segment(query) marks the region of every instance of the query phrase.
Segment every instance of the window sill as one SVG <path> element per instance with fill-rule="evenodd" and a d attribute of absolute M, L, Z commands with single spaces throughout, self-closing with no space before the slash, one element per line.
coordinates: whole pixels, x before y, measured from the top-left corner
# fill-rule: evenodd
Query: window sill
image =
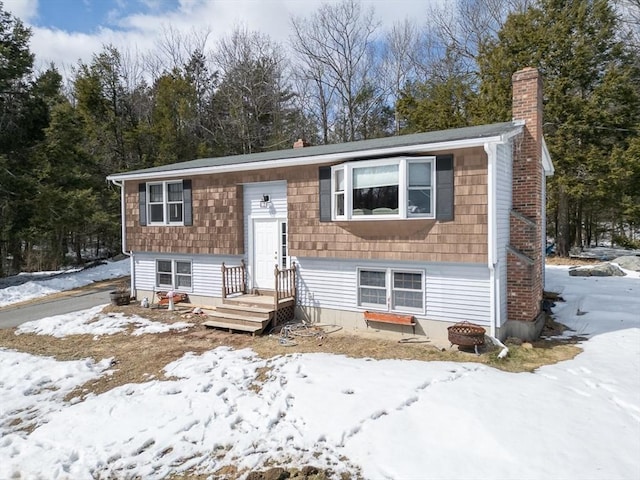
<path fill-rule="evenodd" d="M 146 227 L 147 226 L 154 227 L 182 227 L 186 225 L 183 223 L 147 223 Z"/>

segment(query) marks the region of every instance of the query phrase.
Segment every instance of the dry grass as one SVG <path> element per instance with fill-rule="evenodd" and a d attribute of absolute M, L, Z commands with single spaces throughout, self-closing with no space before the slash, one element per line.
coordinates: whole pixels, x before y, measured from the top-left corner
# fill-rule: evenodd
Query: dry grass
<path fill-rule="evenodd" d="M 345 355 L 353 358 L 398 359 L 428 361 L 459 361 L 480 363 L 511 372 L 532 371 L 539 367 L 575 357 L 581 350 L 575 345 L 576 341 L 558 341 L 540 340 L 530 345 L 509 344 L 510 353 L 506 359 L 497 359 L 498 349 L 488 347 L 482 350 L 480 355 L 470 352 L 461 351 L 456 348 L 442 349 L 426 343 L 402 343 L 392 340 L 352 334 L 341 331 L 329 334 L 324 337 L 293 337 L 291 341 L 281 345 L 279 334 L 256 336 L 225 332 L 197 325 L 187 330 L 137 336 L 128 335 L 129 331 L 113 335 L 104 335 L 95 339 L 90 335 L 72 335 L 60 339 L 29 334 L 16 335 L 14 329 L 0 330 L 0 346 L 42 356 L 50 356 L 60 360 L 74 360 L 90 357 L 98 361 L 108 357 L 113 359 L 114 373 L 84 385 L 70 395 L 99 394 L 124 384 L 145 382 L 152 378 L 164 378 L 163 368 L 169 363 L 180 358 L 187 352 L 201 353 L 220 346 L 228 346 L 235 349 L 250 348 L 263 358 L 296 353 L 320 352 Z M 179 311 L 172 312 L 158 309 L 145 309 L 133 304 L 128 306 L 106 308 L 104 312 L 120 312 L 138 315 L 166 323 L 184 321 Z M 193 318 L 187 321 L 198 323 L 201 319 Z"/>
<path fill-rule="evenodd" d="M 595 258 L 592 259 L 588 258 L 578 258 L 562 257 L 550 256 L 545 258 L 545 263 L 549 265 L 566 265 L 573 266 L 588 265 L 592 265 L 603 261 Z"/>

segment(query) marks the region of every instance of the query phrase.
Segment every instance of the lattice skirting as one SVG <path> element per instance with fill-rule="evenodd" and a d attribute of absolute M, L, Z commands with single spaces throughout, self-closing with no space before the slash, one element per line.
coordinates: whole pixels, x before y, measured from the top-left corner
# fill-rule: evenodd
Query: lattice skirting
<path fill-rule="evenodd" d="M 276 324 L 280 324 L 294 320 L 295 316 L 295 305 L 291 305 L 289 306 L 283 306 L 278 308 L 276 319 Z"/>

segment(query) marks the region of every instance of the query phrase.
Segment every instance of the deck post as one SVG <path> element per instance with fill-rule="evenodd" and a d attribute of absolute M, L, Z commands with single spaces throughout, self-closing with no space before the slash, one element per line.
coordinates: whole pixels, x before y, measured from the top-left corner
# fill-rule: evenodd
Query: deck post
<path fill-rule="evenodd" d="M 223 261 L 221 265 L 222 281 L 222 300 L 226 299 L 227 296 L 226 291 L 227 293 L 226 282 L 226 269 L 225 264 Z"/>

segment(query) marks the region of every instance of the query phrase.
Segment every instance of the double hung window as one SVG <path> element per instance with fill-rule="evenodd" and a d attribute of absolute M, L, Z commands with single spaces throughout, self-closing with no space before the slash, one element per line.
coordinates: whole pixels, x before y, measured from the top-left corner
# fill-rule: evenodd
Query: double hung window
<path fill-rule="evenodd" d="M 156 287 L 169 288 L 179 290 L 191 290 L 192 286 L 192 263 L 189 261 L 178 260 L 160 259 L 156 261 Z"/>
<path fill-rule="evenodd" d="M 435 218 L 434 186 L 435 182 L 435 157 L 401 157 L 381 160 L 350 162 L 332 167 L 332 182 L 333 220 L 383 219 L 428 218 Z"/>
<path fill-rule="evenodd" d="M 362 307 L 392 311 L 409 312 L 416 312 L 420 313 L 424 311 L 424 271 L 409 271 L 397 269 L 367 269 L 363 268 L 358 270 L 358 305 Z"/>
<path fill-rule="evenodd" d="M 183 181 L 176 181 L 172 182 L 147 183 L 148 195 L 148 216 L 150 224 L 183 224 L 184 208 L 183 185 Z"/>

